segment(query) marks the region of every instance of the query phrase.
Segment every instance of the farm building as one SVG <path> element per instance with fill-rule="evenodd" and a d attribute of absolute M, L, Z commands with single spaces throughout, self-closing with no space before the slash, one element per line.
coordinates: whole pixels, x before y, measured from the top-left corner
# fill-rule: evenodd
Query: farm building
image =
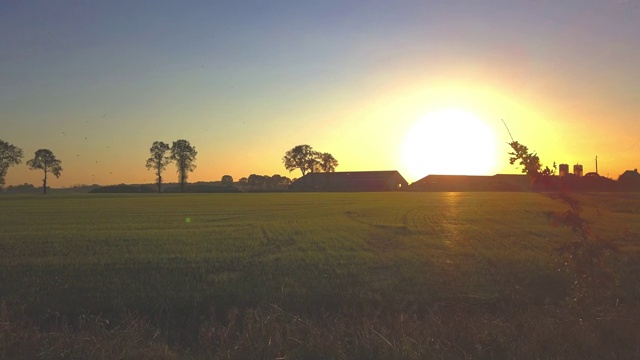
<path fill-rule="evenodd" d="M 567 190 L 576 191 L 617 191 L 617 185 L 614 180 L 599 176 L 593 173 L 588 176 L 581 176 L 574 174 L 563 172 L 563 176 L 551 176 L 547 178 L 539 178 L 538 180 L 523 174 L 500 174 L 489 176 L 445 175 L 430 175 L 423 178 L 410 185 L 409 189 L 415 191 L 557 191 L 563 188 Z"/>
<path fill-rule="evenodd" d="M 637 169 L 632 170 L 628 170 L 619 176 L 618 181 L 619 186 L 621 190 L 630 191 L 636 191 L 640 190 L 640 174 Z"/>
<path fill-rule="evenodd" d="M 429 175 L 411 184 L 410 190 L 417 191 L 527 191 L 531 190 L 531 179 L 525 175 L 513 174 L 498 174 L 491 176 L 457 175 Z"/>
<path fill-rule="evenodd" d="M 357 171 L 353 172 L 321 172 L 309 173 L 293 182 L 290 186 L 290 190 L 295 191 L 390 191 L 404 189 L 408 188 L 408 183 L 398 171 Z"/>

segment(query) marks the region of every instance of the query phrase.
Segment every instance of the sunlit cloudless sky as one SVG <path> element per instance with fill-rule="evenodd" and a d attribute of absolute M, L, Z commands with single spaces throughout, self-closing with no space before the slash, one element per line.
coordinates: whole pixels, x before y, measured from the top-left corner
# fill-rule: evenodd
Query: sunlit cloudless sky
<path fill-rule="evenodd" d="M 600 174 L 616 179 L 624 170 L 640 167 L 640 26 L 640 1 L 449 1 L 112 1 L 104 2 L 0 1 L 0 138 L 25 150 L 25 162 L 39 148 L 50 148 L 63 163 L 62 177 L 51 181 L 52 186 L 154 182 L 154 175 L 144 167 L 152 141 L 189 140 L 199 153 L 190 181 L 214 181 L 229 173 L 236 179 L 250 174 L 300 176 L 285 170 L 281 159 L 287 150 L 298 144 L 309 144 L 319 151 L 331 152 L 340 164 L 337 171 L 398 170 L 411 182 L 428 174 L 408 165 L 402 146 L 421 118 L 443 109 L 459 109 L 485 122 L 496 138 L 496 165 L 486 173 L 516 173 L 520 170 L 508 164 L 509 136 L 501 120 L 505 121 L 515 139 L 537 151 L 544 163 L 583 163 L 586 171 L 595 171 L 594 158 L 598 156 Z M 39 183 L 42 175 L 23 164 L 8 169 L 7 184 Z M 477 153 L 459 142 L 460 134 L 450 131 L 440 134 L 443 157 L 452 150 L 445 143 L 468 152 L 471 158 Z M 165 181 L 177 180 L 173 165 L 165 173 Z"/>

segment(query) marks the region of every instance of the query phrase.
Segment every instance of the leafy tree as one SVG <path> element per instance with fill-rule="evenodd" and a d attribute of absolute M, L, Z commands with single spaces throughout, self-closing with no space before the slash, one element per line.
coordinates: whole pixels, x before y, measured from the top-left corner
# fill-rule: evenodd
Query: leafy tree
<path fill-rule="evenodd" d="M 171 157 L 166 154 L 170 149 L 169 145 L 161 141 L 154 141 L 150 149 L 151 156 L 148 160 L 147 158 L 146 167 L 149 170 L 153 169 L 156 173 L 156 181 L 158 188 L 158 193 L 161 193 L 162 179 L 162 173 L 165 169 L 167 165 L 171 162 Z"/>
<path fill-rule="evenodd" d="M 324 172 L 335 172 L 335 168 L 339 165 L 337 160 L 334 158 L 332 154 L 328 153 L 318 153 L 317 155 L 319 168 Z"/>
<path fill-rule="evenodd" d="M 592 229 L 589 221 L 582 216 L 582 208 L 578 200 L 572 198 L 565 188 L 558 194 L 550 194 L 551 199 L 557 199 L 568 205 L 568 209 L 564 211 L 550 211 L 545 214 L 554 227 L 560 226 L 570 229 L 575 236 L 561 245 L 556 249 L 565 259 L 561 262 L 574 277 L 572 287 L 574 291 L 574 302 L 588 303 L 606 299 L 616 285 L 616 276 L 615 269 L 611 263 L 611 259 L 618 249 L 616 239 L 599 237 Z M 556 172 L 547 167 L 543 169 L 539 158 L 536 153 L 530 153 L 527 147 L 513 140 L 510 144 L 513 151 L 509 160 L 512 165 L 517 161 L 523 166 L 522 172 L 527 174 L 538 181 L 546 182 Z"/>
<path fill-rule="evenodd" d="M 234 181 L 233 182 L 233 177 L 230 175 L 223 175 L 221 179 L 221 183 L 224 185 L 232 185 Z"/>
<path fill-rule="evenodd" d="M 23 155 L 23 151 L 19 148 L 0 139 L 0 191 L 5 183 L 5 178 L 8 171 L 9 167 L 20 164 L 22 160 Z"/>
<path fill-rule="evenodd" d="M 43 193 L 46 194 L 47 192 L 47 174 L 49 173 L 53 174 L 57 178 L 59 178 L 62 171 L 61 161 L 57 159 L 51 151 L 47 149 L 40 149 L 35 152 L 34 158 L 28 161 L 27 160 L 27 165 L 33 170 L 43 170 L 44 174 L 43 181 Z"/>
<path fill-rule="evenodd" d="M 291 149 L 286 152 L 282 160 L 286 169 L 290 172 L 294 170 L 298 169 L 302 172 L 303 176 L 308 172 L 312 172 L 316 169 L 317 157 L 317 152 L 315 152 L 311 146 L 307 145 L 298 145 Z"/>
<path fill-rule="evenodd" d="M 323 153 L 316 151 L 309 145 L 298 145 L 285 153 L 283 160 L 286 169 L 290 171 L 290 172 L 296 169 L 300 169 L 303 175 L 309 172 L 317 172 L 321 171 L 326 172 L 334 172 L 336 167 L 338 166 L 338 161 L 329 153 Z"/>
<path fill-rule="evenodd" d="M 282 190 L 287 189 L 288 185 L 290 185 L 292 180 L 287 177 L 277 174 L 275 174 L 269 178 L 269 188 L 272 190 Z"/>
<path fill-rule="evenodd" d="M 318 168 L 326 174 L 326 182 L 328 186 L 330 182 L 330 177 L 329 172 L 335 172 L 335 169 L 338 165 L 338 161 L 329 153 L 317 153 L 316 155 L 318 160 L 317 163 Z"/>
<path fill-rule="evenodd" d="M 196 167 L 195 163 L 197 152 L 193 146 L 186 140 L 180 139 L 181 140 L 174 141 L 171 148 L 171 158 L 176 164 L 180 182 L 181 192 L 184 192 L 184 187 L 188 178 L 188 173 L 193 171 Z"/>
<path fill-rule="evenodd" d="M 530 153 L 528 147 L 516 141 L 513 141 L 509 144 L 514 151 L 509 153 L 510 156 L 509 161 L 512 166 L 517 160 L 522 167 L 521 171 L 525 174 L 537 178 L 541 176 L 549 176 L 555 173 L 556 164 L 553 165 L 553 170 L 548 167 L 548 166 L 542 169 L 542 165 L 536 152 Z"/>
<path fill-rule="evenodd" d="M 238 180 L 238 183 L 242 185 L 246 185 L 248 183 L 248 179 L 247 177 L 243 177 Z"/>
<path fill-rule="evenodd" d="M 259 175 L 255 174 L 251 174 L 248 178 L 248 184 L 251 188 L 251 190 L 265 190 L 268 182 L 269 178 L 268 176 Z"/>

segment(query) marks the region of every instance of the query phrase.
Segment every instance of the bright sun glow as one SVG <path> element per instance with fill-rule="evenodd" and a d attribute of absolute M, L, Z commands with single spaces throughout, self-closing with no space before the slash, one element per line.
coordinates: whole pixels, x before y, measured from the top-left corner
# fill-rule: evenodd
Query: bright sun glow
<path fill-rule="evenodd" d="M 429 114 L 419 120 L 408 133 L 404 142 L 403 161 L 408 173 L 416 179 L 432 174 L 467 175 L 490 175 L 495 171 L 496 165 L 497 144 L 492 129 L 482 120 L 470 113 L 458 110 L 441 110 Z"/>

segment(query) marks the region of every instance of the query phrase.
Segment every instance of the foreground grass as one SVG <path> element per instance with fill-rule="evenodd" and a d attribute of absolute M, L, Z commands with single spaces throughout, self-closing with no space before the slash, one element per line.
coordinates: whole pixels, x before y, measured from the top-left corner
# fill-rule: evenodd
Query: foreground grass
<path fill-rule="evenodd" d="M 550 227 L 541 212 L 562 208 L 562 204 L 537 194 L 511 193 L 377 193 L 373 194 L 265 194 L 148 195 L 0 196 L 0 296 L 3 300 L 0 315 L 0 356 L 55 358 L 170 358 L 174 357 L 213 358 L 349 358 L 590 358 L 638 356 L 639 330 L 638 252 L 640 204 L 631 196 L 589 195 L 581 199 L 602 233 L 624 236 L 618 262 L 619 286 L 610 303 L 582 309 L 571 303 L 570 279 L 553 250 L 571 233 Z"/>

